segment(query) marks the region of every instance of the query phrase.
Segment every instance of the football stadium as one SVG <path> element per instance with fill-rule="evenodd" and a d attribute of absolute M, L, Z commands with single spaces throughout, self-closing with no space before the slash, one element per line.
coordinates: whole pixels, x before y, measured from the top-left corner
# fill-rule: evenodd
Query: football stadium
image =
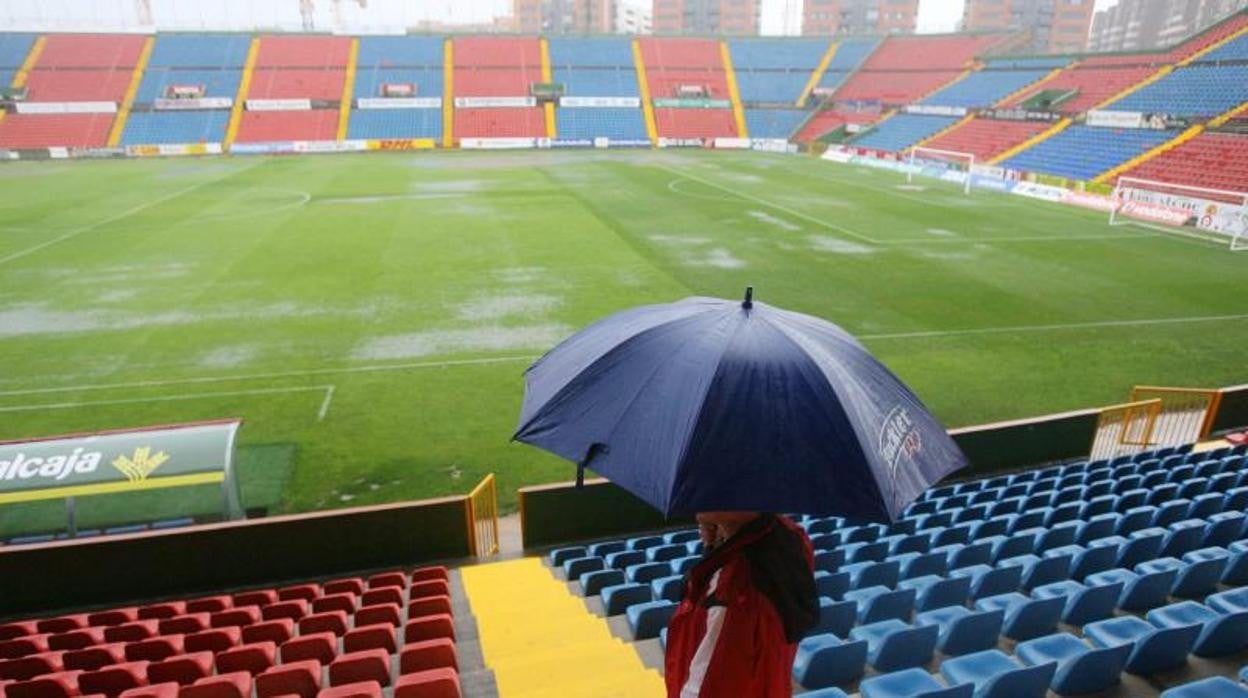
<path fill-rule="evenodd" d="M 692 596 L 743 537 L 711 538 L 697 512 L 756 511 L 808 545 L 814 615 L 796 636 L 758 646 L 784 655 L 784 694 L 814 698 L 995 697 L 1213 698 L 1248 695 L 1248 10 L 1242 2 L 1191 1 L 1212 14 L 1144 48 L 1092 51 L 1102 22 L 1159 0 L 1086 3 L 1048 2 L 1048 19 L 1085 5 L 1078 51 L 1041 48 L 1049 30 L 1026 24 L 935 33 L 836 29 L 796 36 L 660 28 L 672 0 L 654 2 L 654 32 L 523 25 L 524 6 L 548 13 L 594 2 L 514 2 L 515 24 L 419 29 L 368 17 L 386 1 L 256 3 L 250 26 L 161 20 L 176 2 L 137 0 L 62 24 L 0 9 L 0 698 L 461 698 L 766 695 L 759 689 L 712 687 L 702 652 L 727 636 L 688 646 L 682 614 L 733 615 L 736 601 Z M 697 647 L 690 676 L 672 688 L 673 656 Z"/>

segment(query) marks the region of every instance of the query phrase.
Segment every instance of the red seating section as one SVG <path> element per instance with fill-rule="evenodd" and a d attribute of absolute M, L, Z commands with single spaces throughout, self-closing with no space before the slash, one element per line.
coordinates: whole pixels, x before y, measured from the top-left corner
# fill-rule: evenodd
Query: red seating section
<path fill-rule="evenodd" d="M 834 94 L 833 99 L 838 102 L 861 101 L 900 105 L 913 102 L 952 80 L 967 66 L 974 56 L 1001 40 L 1001 35 L 980 35 L 974 36 L 895 37 L 888 39 L 869 57 L 860 70 L 853 75 Z"/>
<path fill-rule="evenodd" d="M 856 73 L 835 95 L 834 100 L 842 102 L 879 102 L 889 105 L 903 105 L 914 101 L 950 82 L 959 75 L 960 71 L 955 71 L 888 72 Z"/>
<path fill-rule="evenodd" d="M 1205 133 L 1126 172 L 1125 176 L 1189 185 L 1235 192 L 1248 192 L 1248 136 L 1228 133 Z"/>
<path fill-rule="evenodd" d="M 1038 134 L 1052 125 L 1046 122 L 1010 121 L 975 118 L 927 143 L 925 147 L 973 154 L 978 162 L 985 162 L 991 158 Z"/>
<path fill-rule="evenodd" d="M 332 140 L 336 138 L 338 119 L 338 110 L 326 109 L 302 111 L 247 111 L 243 113 L 237 137 L 237 142 L 267 142 L 301 140 Z"/>
<path fill-rule="evenodd" d="M 1167 55 L 1167 62 L 1177 62 L 1227 37 L 1248 25 L 1248 14 L 1238 13 L 1229 19 L 1174 49 Z"/>
<path fill-rule="evenodd" d="M 339 69 L 306 70 L 294 69 L 275 69 L 261 70 L 257 69 L 254 73 L 248 99 L 307 99 L 333 101 L 341 100 L 346 71 Z"/>
<path fill-rule="evenodd" d="M 545 137 L 545 126 L 544 113 L 541 108 L 457 108 L 454 113 L 454 132 L 457 138 L 530 137 Z"/>
<path fill-rule="evenodd" d="M 654 110 L 658 133 L 661 137 L 676 138 L 696 138 L 737 137 L 737 130 L 733 114 L 729 109 L 677 109 L 662 108 Z"/>
<path fill-rule="evenodd" d="M 881 113 L 865 112 L 846 112 L 834 110 L 823 110 L 810 119 L 797 136 L 798 141 L 811 141 L 846 124 L 856 124 L 865 125 L 873 122 L 880 118 Z"/>
<path fill-rule="evenodd" d="M 36 64 L 37 68 L 127 68 L 136 66 L 146 37 L 133 35 L 83 34 L 58 34 L 47 36 L 44 48 Z"/>
<path fill-rule="evenodd" d="M 303 36 L 264 36 L 261 40 L 256 62 L 256 68 L 277 67 L 291 68 L 295 67 L 318 68 L 343 67 L 347 66 L 352 39 L 345 37 Z"/>
<path fill-rule="evenodd" d="M 73 114 L 39 115 L 10 114 L 0 122 L 0 147 L 12 149 L 30 149 L 57 146 L 80 147 L 97 147 L 105 145 L 114 118 L 114 114 Z"/>
<path fill-rule="evenodd" d="M 537 38 L 524 38 L 469 36 L 454 38 L 454 63 L 456 68 L 489 67 L 499 67 L 529 72 L 536 70 L 540 76 L 541 61 L 540 44 Z M 458 94 L 458 84 L 456 90 Z"/>
<path fill-rule="evenodd" d="M 1025 94 L 1014 100 L 1009 106 L 1020 105 L 1036 93 L 1043 90 L 1061 90 L 1078 89 L 1078 94 L 1058 107 L 1061 112 L 1070 114 L 1088 110 L 1125 89 L 1139 82 L 1155 72 L 1154 68 L 1146 66 L 1111 68 L 1081 67 L 1066 71 L 1034 90 Z"/>
<path fill-rule="evenodd" d="M 645 65 L 648 85 L 652 99 L 677 98 L 682 86 L 699 86 L 704 88 L 710 99 L 725 100 L 730 98 L 725 68 L 719 42 L 711 39 L 687 38 L 662 38 L 644 37 L 638 40 Z M 654 111 L 658 136 L 668 138 L 695 138 L 738 137 L 736 122 L 730 109 L 677 108 L 659 108 Z"/>
<path fill-rule="evenodd" d="M 396 676 L 395 695 L 404 698 L 458 698 L 460 692 L 446 568 L 436 567 L 343 580 L 134 607 L 0 625 L 0 696 L 7 698 L 64 698 L 99 695 L 109 698 L 253 698 L 271 698 L 294 695 L 304 698 L 379 698 Z M 341 620 L 343 633 L 319 629 L 290 637 L 274 631 L 291 630 L 320 615 Z M 333 598 L 336 606 L 348 596 L 355 600 L 354 612 L 339 609 L 314 613 L 316 602 Z M 107 642 L 109 632 L 123 628 L 138 638 L 140 629 L 163 634 L 125 642 Z M 242 640 L 252 629 L 268 626 L 263 634 L 284 638 L 246 642 Z M 198 643 L 178 631 L 204 628 L 215 620 L 229 627 L 197 631 Z M 210 636 L 225 641 L 210 649 L 190 650 Z M 371 624 L 379 616 L 394 621 Z M 76 648 L 58 652 L 53 645 Z M 381 607 L 385 613 L 368 612 Z"/>
<path fill-rule="evenodd" d="M 92 70 L 36 70 L 31 72 L 27 85 L 29 89 L 29 102 L 74 102 L 97 101 L 119 102 L 123 100 L 132 76 L 132 70 L 114 70 L 110 71 Z"/>

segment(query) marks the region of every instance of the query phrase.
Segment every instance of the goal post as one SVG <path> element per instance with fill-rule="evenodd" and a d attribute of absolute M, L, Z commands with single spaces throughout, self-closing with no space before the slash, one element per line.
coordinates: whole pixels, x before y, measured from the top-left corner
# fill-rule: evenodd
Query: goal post
<path fill-rule="evenodd" d="M 1115 185 L 1109 216 L 1110 226 L 1136 225 L 1168 233 L 1173 233 L 1227 245 L 1233 251 L 1248 251 L 1248 193 L 1187 185 L 1130 177 L 1119 177 Z"/>
<path fill-rule="evenodd" d="M 908 165 L 906 172 L 906 180 L 908 184 L 913 183 L 913 179 L 916 174 L 924 174 L 961 184 L 965 194 L 971 194 L 972 174 L 975 164 L 975 156 L 971 153 L 944 150 L 921 147 L 914 147 L 909 150 Z"/>

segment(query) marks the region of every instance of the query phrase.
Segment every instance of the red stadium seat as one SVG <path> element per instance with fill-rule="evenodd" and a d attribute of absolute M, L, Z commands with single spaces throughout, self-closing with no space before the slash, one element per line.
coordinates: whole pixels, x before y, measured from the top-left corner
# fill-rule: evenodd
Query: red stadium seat
<path fill-rule="evenodd" d="M 406 644 L 399 656 L 400 667 L 399 672 L 404 675 L 445 667 L 449 667 L 458 671 L 457 657 L 454 642 L 446 638 L 442 638 Z"/>
<path fill-rule="evenodd" d="M 0 680 L 13 681 L 25 681 L 43 675 L 55 673 L 65 670 L 63 652 L 50 651 L 18 658 L 0 661 Z"/>
<path fill-rule="evenodd" d="M 74 650 L 105 643 L 104 628 L 83 628 L 48 636 L 48 647 L 53 650 Z"/>
<path fill-rule="evenodd" d="M 270 641 L 280 645 L 295 635 L 295 622 L 290 619 L 284 618 L 266 621 L 242 628 L 242 641 L 248 643 Z"/>
<path fill-rule="evenodd" d="M 317 698 L 381 698 L 383 694 L 381 685 L 375 681 L 360 682 L 327 688 L 320 691 Z"/>
<path fill-rule="evenodd" d="M 158 621 L 158 630 L 162 635 L 179 634 L 195 634 L 210 628 L 210 614 L 206 612 L 197 612 Z"/>
<path fill-rule="evenodd" d="M 138 620 L 137 611 L 137 607 L 126 607 L 91 613 L 87 615 L 87 623 L 91 626 L 97 627 L 114 626 L 132 622 Z"/>
<path fill-rule="evenodd" d="M 10 683 L 5 686 L 5 698 L 73 698 L 79 695 L 78 678 L 84 672 L 76 671 L 64 671 L 51 674 L 43 675 L 27 681 Z"/>
<path fill-rule="evenodd" d="M 404 590 L 407 586 L 407 578 L 405 574 L 401 572 L 386 572 L 375 574 L 369 577 L 367 581 L 369 589 L 375 589 L 389 587 L 396 587 Z"/>
<path fill-rule="evenodd" d="M 178 698 L 252 698 L 252 676 L 246 672 L 235 672 L 226 674 L 205 678 L 188 687 L 184 687 L 180 690 Z"/>
<path fill-rule="evenodd" d="M 294 600 L 282 601 L 265 606 L 261 610 L 261 615 L 264 620 L 286 619 L 298 621 L 310 613 L 310 605 L 308 601 L 303 599 Z"/>
<path fill-rule="evenodd" d="M 441 638 L 455 639 L 454 621 L 450 614 L 437 614 L 409 620 L 404 627 L 403 635 L 405 643 L 410 643 Z"/>
<path fill-rule="evenodd" d="M 123 643 L 111 643 L 65 652 L 63 659 L 65 669 L 89 671 L 93 671 L 111 665 L 127 661 L 125 655 L 125 647 Z"/>
<path fill-rule="evenodd" d="M 81 673 L 78 678 L 78 690 L 84 694 L 102 694 L 110 698 L 114 698 L 129 689 L 147 684 L 146 673 L 148 662 L 139 661 L 117 664 L 94 671 Z"/>
<path fill-rule="evenodd" d="M 236 627 L 230 627 L 206 630 L 201 632 L 183 636 L 184 648 L 186 652 L 210 651 L 216 653 L 227 650 L 240 644 L 241 640 L 241 630 Z"/>
<path fill-rule="evenodd" d="M 185 653 L 183 636 L 173 635 L 174 636 L 159 637 L 127 644 L 125 648 L 125 656 L 128 661 L 144 660 L 154 662 L 161 661 L 169 657 Z"/>
<path fill-rule="evenodd" d="M 460 687 L 457 671 L 449 668 L 442 668 L 400 676 L 395 685 L 394 698 L 461 698 Z"/>
<path fill-rule="evenodd" d="M 349 614 L 353 614 L 358 606 L 358 595 L 347 592 L 322 596 L 311 603 L 311 611 L 314 613 L 320 613 L 328 611 L 343 611 Z"/>
<path fill-rule="evenodd" d="M 329 680 L 331 687 L 366 681 L 376 681 L 384 686 L 390 685 L 390 653 L 383 649 L 372 649 L 342 655 L 329 665 Z"/>
<path fill-rule="evenodd" d="M 171 657 L 162 661 L 149 664 L 147 670 L 147 679 L 150 684 L 173 682 L 182 686 L 190 685 L 213 674 L 214 657 L 213 653 L 204 651 Z"/>
<path fill-rule="evenodd" d="M 328 664 L 336 658 L 338 644 L 337 637 L 333 632 L 326 632 L 307 634 L 288 640 L 281 646 L 280 655 L 282 664 L 310 660 L 316 660 L 323 664 Z"/>
<path fill-rule="evenodd" d="M 276 590 L 270 589 L 264 589 L 237 593 L 233 595 L 233 600 L 234 606 L 265 606 L 277 602 L 278 599 Z"/>
<path fill-rule="evenodd" d="M 187 613 L 214 613 L 232 608 L 234 605 L 231 599 L 228 595 L 214 595 L 190 600 L 186 602 L 186 609 Z"/>
<path fill-rule="evenodd" d="M 274 698 L 285 695 L 297 695 L 301 698 L 315 698 L 320 689 L 322 669 L 320 663 L 314 660 L 310 660 L 286 664 L 272 668 L 255 678 L 257 698 Z"/>
<path fill-rule="evenodd" d="M 431 566 L 417 569 L 410 574 L 410 579 L 413 584 L 418 582 L 440 580 L 445 581 L 449 581 L 449 574 L 447 568 L 443 566 Z"/>
<path fill-rule="evenodd" d="M 348 653 L 371 649 L 384 649 L 391 653 L 396 652 L 396 631 L 395 626 L 388 623 L 382 623 L 365 626 L 359 626 L 347 632 L 343 638 L 343 650 Z"/>
<path fill-rule="evenodd" d="M 381 588 L 371 589 L 363 594 L 360 599 L 360 606 L 370 606 L 382 604 L 389 604 L 402 605 L 404 600 L 402 590 L 396 587 L 383 587 Z"/>
<path fill-rule="evenodd" d="M 49 634 L 29 635 L 11 640 L 0 642 L 0 659 L 12 659 L 45 652 L 50 650 L 48 643 Z"/>
<path fill-rule="evenodd" d="M 334 594 L 347 593 L 357 596 L 361 595 L 365 589 L 364 581 L 360 578 L 346 578 L 329 581 L 325 583 L 322 588 L 324 596 L 328 596 Z"/>
<path fill-rule="evenodd" d="M 26 636 L 36 634 L 37 630 L 35 621 L 30 620 L 7 623 L 0 626 L 0 642 L 2 642 Z"/>
<path fill-rule="evenodd" d="M 53 618 L 43 619 L 36 621 L 36 628 L 38 632 L 52 634 L 63 633 L 88 627 L 86 620 L 86 614 L 73 614 Z"/>
<path fill-rule="evenodd" d="M 349 626 L 348 619 L 346 613 L 339 611 L 328 612 L 309 615 L 298 622 L 300 634 L 306 634 L 329 631 L 339 636 L 344 635 Z"/>
<path fill-rule="evenodd" d="M 230 673 L 238 671 L 246 671 L 254 676 L 263 672 L 276 664 L 277 647 L 273 642 L 259 642 L 230 649 L 216 654 L 216 667 L 218 673 Z"/>
<path fill-rule="evenodd" d="M 285 601 L 300 600 L 311 602 L 318 598 L 321 594 L 320 587 L 316 584 L 309 583 L 304 584 L 289 586 L 278 590 L 278 601 Z"/>
<path fill-rule="evenodd" d="M 386 604 L 368 606 L 357 610 L 355 617 L 355 626 L 364 626 L 385 623 L 397 627 L 401 622 L 401 608 L 399 604 L 388 603 Z"/>
<path fill-rule="evenodd" d="M 413 583 L 409 590 L 409 600 L 434 596 L 450 596 L 450 591 L 449 584 L 444 580 L 428 580 Z"/>
<path fill-rule="evenodd" d="M 133 688 L 123 692 L 119 698 L 178 698 L 180 687 L 177 683 L 167 682 Z"/>
<path fill-rule="evenodd" d="M 249 605 L 237 607 L 211 614 L 210 619 L 210 624 L 212 628 L 233 627 L 245 627 L 260 622 L 261 614 L 259 607 Z"/>
<path fill-rule="evenodd" d="M 138 608 L 138 619 L 142 620 L 149 619 L 159 620 L 176 617 L 186 613 L 185 603 L 180 601 L 151 604 Z"/>
<path fill-rule="evenodd" d="M 452 615 L 452 609 L 451 601 L 449 596 L 434 596 L 415 600 L 408 604 L 408 614 L 409 618 L 417 618 L 422 616 L 443 614 Z"/>
<path fill-rule="evenodd" d="M 140 641 L 159 636 L 159 622 L 155 620 L 137 620 L 104 628 L 104 637 L 107 642 L 120 642 L 127 643 Z"/>

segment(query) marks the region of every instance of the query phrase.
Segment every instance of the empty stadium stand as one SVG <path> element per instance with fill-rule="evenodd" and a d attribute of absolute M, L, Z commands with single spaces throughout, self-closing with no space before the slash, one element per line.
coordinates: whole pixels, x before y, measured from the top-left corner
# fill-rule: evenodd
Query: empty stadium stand
<path fill-rule="evenodd" d="M 223 142 L 230 114 L 228 106 L 185 108 L 189 102 L 174 105 L 158 101 L 172 98 L 177 90 L 191 87 L 203 98 L 233 100 L 237 94 L 250 44 L 250 37 L 239 35 L 209 34 L 175 34 L 157 37 L 121 139 L 122 145 L 213 143 Z M 183 108 L 165 110 L 164 106 L 179 106 Z"/>
<path fill-rule="evenodd" d="M 828 41 L 819 39 L 734 39 L 728 42 L 742 100 L 747 106 L 758 104 L 794 104 L 801 95 L 813 72 L 817 68 L 828 48 Z"/>
<path fill-rule="evenodd" d="M 976 117 L 958 127 L 938 136 L 923 145 L 930 148 L 974 154 L 977 162 L 985 162 L 1047 129 L 1052 124 L 1041 121 L 1008 121 Z"/>
<path fill-rule="evenodd" d="M 749 134 L 754 138 L 787 139 L 794 135 L 795 131 L 810 114 L 806 111 L 795 109 L 747 109 L 745 111 Z"/>
<path fill-rule="evenodd" d="M 1189 185 L 1234 192 L 1248 192 L 1248 136 L 1234 133 L 1205 132 L 1193 139 L 1166 152 L 1124 173 L 1128 176 L 1158 181 Z"/>
<path fill-rule="evenodd" d="M 1222 66 L 1206 64 L 1197 64 L 1179 68 L 1157 81 L 1107 106 L 1111 110 L 1169 114 L 1176 116 L 1215 116 L 1248 100 L 1248 64 Z"/>
<path fill-rule="evenodd" d="M 797 136 L 797 140 L 802 141 L 814 140 L 848 125 L 865 126 L 875 121 L 882 116 L 879 112 L 866 111 L 862 112 L 829 109 L 819 111 L 809 118 Z"/>
<path fill-rule="evenodd" d="M 827 90 L 833 90 L 841 85 L 853 71 L 857 70 L 879 45 L 881 40 L 861 38 L 857 39 L 849 38 L 837 41 L 835 52 L 827 68 L 819 80 L 818 87 Z"/>
<path fill-rule="evenodd" d="M 556 131 L 559 138 L 574 139 L 608 138 L 613 140 L 643 142 L 648 138 L 640 97 L 641 93 L 630 40 L 623 38 L 588 39 L 559 37 L 550 39 L 549 48 L 553 82 L 563 85 L 565 96 L 574 98 L 591 97 L 629 99 L 635 100 L 636 107 L 612 106 L 576 106 L 560 105 L 556 113 Z"/>
<path fill-rule="evenodd" d="M 456 37 L 454 41 L 454 94 L 456 98 L 502 97 L 515 99 L 530 97 L 532 84 L 543 82 L 540 46 L 537 39 L 504 37 Z M 546 135 L 544 112 L 539 107 L 456 107 L 454 117 L 455 138 L 542 137 Z"/>
<path fill-rule="evenodd" d="M 1177 132 L 1170 130 L 1101 128 L 1085 126 L 1072 126 L 1001 163 L 1003 167 L 1055 175 L 1081 181 L 1091 179 L 1102 173 L 1175 137 Z"/>
<path fill-rule="evenodd" d="M 250 104 L 243 113 L 236 139 L 239 143 L 302 140 L 334 140 L 337 135 L 339 116 L 339 103 L 342 97 L 352 39 L 344 37 L 314 36 L 265 36 L 260 38 L 259 49 L 246 96 L 247 100 L 310 100 L 309 108 L 275 111 L 253 109 Z"/>
<path fill-rule="evenodd" d="M 950 117 L 904 114 L 898 114 L 877 124 L 870 132 L 856 139 L 853 143 L 860 147 L 886 151 L 900 151 L 958 122 L 958 117 Z"/>
<path fill-rule="evenodd" d="M 360 42 L 347 137 L 354 139 L 441 139 L 443 134 L 444 64 L 444 40 L 432 37 L 363 37 Z M 400 97 L 395 103 L 403 108 L 360 108 L 360 100 L 383 100 L 389 97 Z M 404 95 L 417 98 L 436 98 L 436 102 L 420 102 L 404 106 L 401 99 Z M 411 92 L 407 95 L 403 90 L 410 87 Z M 379 107 L 387 105 L 371 102 Z"/>
<path fill-rule="evenodd" d="M 985 50 L 1001 39 L 1001 35 L 948 35 L 921 37 L 891 37 L 883 42 L 862 65 L 836 92 L 833 98 L 838 101 L 880 102 L 889 105 L 902 105 L 914 102 L 956 78 L 966 68 L 975 55 Z"/>
<path fill-rule="evenodd" d="M 650 95 L 655 104 L 655 117 L 659 136 L 670 138 L 706 138 L 739 136 L 731 108 L 727 103 L 730 97 L 726 72 L 719 41 L 707 39 L 642 37 L 638 41 L 645 66 Z M 691 90 L 700 95 L 691 99 L 708 101 L 690 106 L 668 107 L 662 100 L 679 100 Z"/>
<path fill-rule="evenodd" d="M 1075 67 L 1068 69 L 1036 90 L 1026 93 L 1011 101 L 1010 107 L 1026 105 L 1030 108 L 1041 108 L 1045 106 L 1030 102 L 1040 92 L 1052 93 L 1067 96 L 1064 100 L 1048 106 L 1049 110 L 1070 114 L 1086 111 L 1153 74 L 1156 68 L 1134 64 L 1123 66 L 1098 66 L 1088 60 Z"/>
<path fill-rule="evenodd" d="M 922 100 L 922 104 L 958 107 L 989 107 L 1011 94 L 1042 78 L 1050 72 L 1046 70 L 990 70 L 974 72 Z"/>
<path fill-rule="evenodd" d="M 1080 462 L 937 487 L 924 494 L 893 524 L 857 524 L 838 518 L 798 517 L 814 544 L 820 605 L 820 624 L 799 646 L 793 679 L 813 696 L 847 695 L 857 689 L 864 698 L 901 697 L 948 690 L 937 695 L 1030 696 L 1085 694 L 1117 689 L 1123 695 L 1177 695 L 1212 696 L 1207 690 L 1213 672 L 1235 673 L 1248 646 L 1248 485 L 1248 446 L 1193 453 L 1189 447 L 1169 447 L 1105 461 Z M 556 548 L 546 558 L 552 572 L 643 652 L 658 639 L 681 597 L 683 574 L 699 560 L 701 545 L 694 530 L 679 530 Z"/>

